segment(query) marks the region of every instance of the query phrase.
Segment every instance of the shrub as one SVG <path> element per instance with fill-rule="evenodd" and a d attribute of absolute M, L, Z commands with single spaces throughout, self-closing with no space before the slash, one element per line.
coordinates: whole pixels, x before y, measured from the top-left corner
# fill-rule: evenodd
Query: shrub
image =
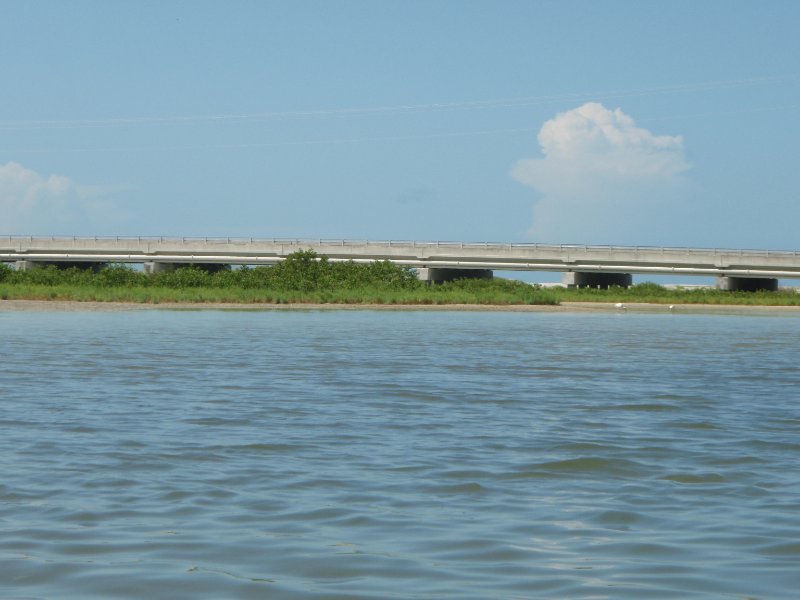
<path fill-rule="evenodd" d="M 327 257 L 318 255 L 314 250 L 301 250 L 291 254 L 282 262 L 273 267 L 276 281 L 281 289 L 301 291 L 310 291 L 318 288 L 330 266 Z"/>
<path fill-rule="evenodd" d="M 150 276 L 152 279 L 151 285 L 154 287 L 164 287 L 176 289 L 203 287 L 210 286 L 212 276 L 196 266 L 190 266 L 188 267 L 183 267 L 170 271 L 163 271 Z"/>
<path fill-rule="evenodd" d="M 113 264 L 115 265 L 108 265 L 95 276 L 93 283 L 103 287 L 131 287 L 139 285 L 145 285 L 145 280 L 147 276 L 143 273 L 138 272 L 125 265 Z"/>

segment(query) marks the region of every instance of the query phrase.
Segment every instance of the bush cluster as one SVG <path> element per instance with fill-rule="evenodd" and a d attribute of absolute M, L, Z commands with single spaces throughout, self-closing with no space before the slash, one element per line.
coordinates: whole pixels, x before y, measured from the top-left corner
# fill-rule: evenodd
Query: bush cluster
<path fill-rule="evenodd" d="M 125 265 L 109 265 L 97 271 L 73 267 L 62 269 L 49 265 L 25 271 L 16 271 L 0 263 L 0 281 L 11 284 L 88 286 L 106 288 L 135 287 L 181 289 L 194 288 L 263 289 L 306 292 L 339 289 L 358 289 L 366 287 L 388 290 L 406 290 L 421 287 L 412 269 L 384 261 L 359 264 L 352 262 L 330 262 L 328 258 L 310 250 L 296 252 L 274 266 L 244 267 L 237 269 L 226 267 L 212 273 L 196 266 L 182 267 L 149 275 Z"/>
<path fill-rule="evenodd" d="M 461 279 L 437 285 L 428 285 L 418 280 L 413 269 L 385 261 L 365 263 L 332 262 L 326 257 L 309 250 L 296 252 L 274 266 L 233 268 L 225 267 L 212 272 L 196 266 L 178 268 L 149 275 L 125 265 L 109 265 L 99 270 L 46 266 L 19 272 L 0 262 L 0 298 L 45 298 L 156 302 L 161 301 L 374 303 L 405 304 L 555 304 L 565 301 L 788 305 L 800 305 L 800 294 L 791 291 L 769 292 L 732 292 L 709 289 L 668 289 L 653 283 L 642 283 L 627 288 L 613 287 L 609 289 L 544 289 L 518 281 L 499 279 Z"/>
<path fill-rule="evenodd" d="M 0 298 L 61 299 L 150 302 L 246 302 L 285 303 L 289 302 L 403 304 L 553 304 L 557 302 L 552 295 L 528 284 L 505 280 L 458 280 L 439 285 L 429 285 L 418 280 L 413 269 L 385 261 L 365 263 L 345 262 L 332 262 L 326 257 L 309 250 L 293 253 L 278 265 L 266 267 L 221 268 L 212 272 L 196 266 L 166 270 L 149 276 L 124 265 L 110 265 L 98 270 L 45 266 L 27 271 L 16 271 L 0 264 Z"/>

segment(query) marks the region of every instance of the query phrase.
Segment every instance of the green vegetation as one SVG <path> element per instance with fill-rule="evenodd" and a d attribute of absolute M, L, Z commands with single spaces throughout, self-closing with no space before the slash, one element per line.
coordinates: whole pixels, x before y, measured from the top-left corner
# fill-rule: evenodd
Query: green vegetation
<path fill-rule="evenodd" d="M 681 304 L 724 304 L 786 306 L 800 306 L 800 295 L 792 291 L 766 292 L 729 292 L 710 289 L 668 289 L 653 283 L 644 283 L 625 288 L 614 287 L 607 290 L 550 288 L 546 289 L 516 281 L 467 279 L 431 286 L 417 280 L 413 269 L 396 265 L 387 261 L 364 264 L 349 262 L 332 262 L 310 250 L 297 252 L 275 266 L 233 269 L 225 268 L 212 273 L 196 267 L 186 267 L 148 275 L 124 265 L 110 265 L 98 271 L 77 268 L 59 269 L 52 265 L 25 271 L 16 271 L 0 263 L 0 299 L 30 299 L 153 303 L 178 302 L 212 302 L 285 304 L 291 303 L 354 304 L 483 304 L 487 305 L 556 304 L 563 302 L 609 302 Z"/>
<path fill-rule="evenodd" d="M 372 304 L 494 304 L 499 305 L 522 304 L 556 304 L 555 298 L 548 292 L 521 282 L 502 280 L 460 280 L 433 286 L 418 281 L 412 269 L 384 261 L 361 264 L 351 262 L 332 262 L 310 250 L 293 253 L 276 266 L 220 270 L 212 274 L 196 267 L 188 267 L 147 275 L 123 265 L 110 265 L 97 272 L 77 268 L 59 269 L 51 265 L 26 271 L 15 271 L 4 265 L 0 265 L 0 299 L 30 299 L 156 303 L 175 302 L 292 303 Z"/>
<path fill-rule="evenodd" d="M 612 302 L 678 304 L 712 304 L 782 306 L 800 306 L 800 294 L 793 291 L 732 292 L 713 289 L 690 288 L 686 289 L 668 289 L 655 283 L 645 282 L 628 288 L 612 287 L 606 290 L 586 288 L 552 288 L 548 290 L 561 302 Z"/>

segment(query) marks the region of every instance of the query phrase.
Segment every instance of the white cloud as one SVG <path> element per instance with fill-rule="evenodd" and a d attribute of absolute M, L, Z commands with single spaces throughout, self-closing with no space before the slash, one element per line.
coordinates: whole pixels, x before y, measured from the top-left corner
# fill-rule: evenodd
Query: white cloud
<path fill-rule="evenodd" d="M 512 176 L 517 180 L 536 189 L 541 196 L 533 211 L 534 220 L 529 232 L 535 241 L 561 243 L 655 243 L 652 226 L 674 203 L 682 181 L 681 174 L 689 168 L 683 152 L 683 139 L 679 136 L 658 136 L 647 130 L 636 126 L 633 119 L 618 109 L 612 111 L 597 103 L 588 103 L 576 109 L 562 113 L 544 123 L 537 137 L 544 157 L 519 160 L 512 169 Z"/>
<path fill-rule="evenodd" d="M 115 207 L 106 200 L 101 189 L 79 185 L 67 177 L 56 175 L 44 176 L 15 162 L 0 165 L 0 234 L 91 234 L 93 227 L 106 225 L 114 221 Z"/>

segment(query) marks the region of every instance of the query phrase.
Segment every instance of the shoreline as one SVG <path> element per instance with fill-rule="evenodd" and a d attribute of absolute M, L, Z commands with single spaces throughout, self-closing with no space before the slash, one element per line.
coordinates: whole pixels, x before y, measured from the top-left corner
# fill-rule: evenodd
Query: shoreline
<path fill-rule="evenodd" d="M 620 308 L 619 303 L 603 302 L 563 302 L 558 305 L 493 305 L 471 304 L 332 304 L 308 303 L 274 304 L 194 302 L 173 302 L 155 303 L 43 300 L 14 300 L 0 300 L 0 312 L 116 312 L 142 310 L 171 310 L 180 311 L 203 310 L 243 311 L 362 310 L 405 311 L 511 312 L 595 312 L 687 314 L 784 314 L 800 316 L 800 306 L 733 305 L 717 304 L 678 304 L 672 305 L 652 303 L 624 303 Z"/>

